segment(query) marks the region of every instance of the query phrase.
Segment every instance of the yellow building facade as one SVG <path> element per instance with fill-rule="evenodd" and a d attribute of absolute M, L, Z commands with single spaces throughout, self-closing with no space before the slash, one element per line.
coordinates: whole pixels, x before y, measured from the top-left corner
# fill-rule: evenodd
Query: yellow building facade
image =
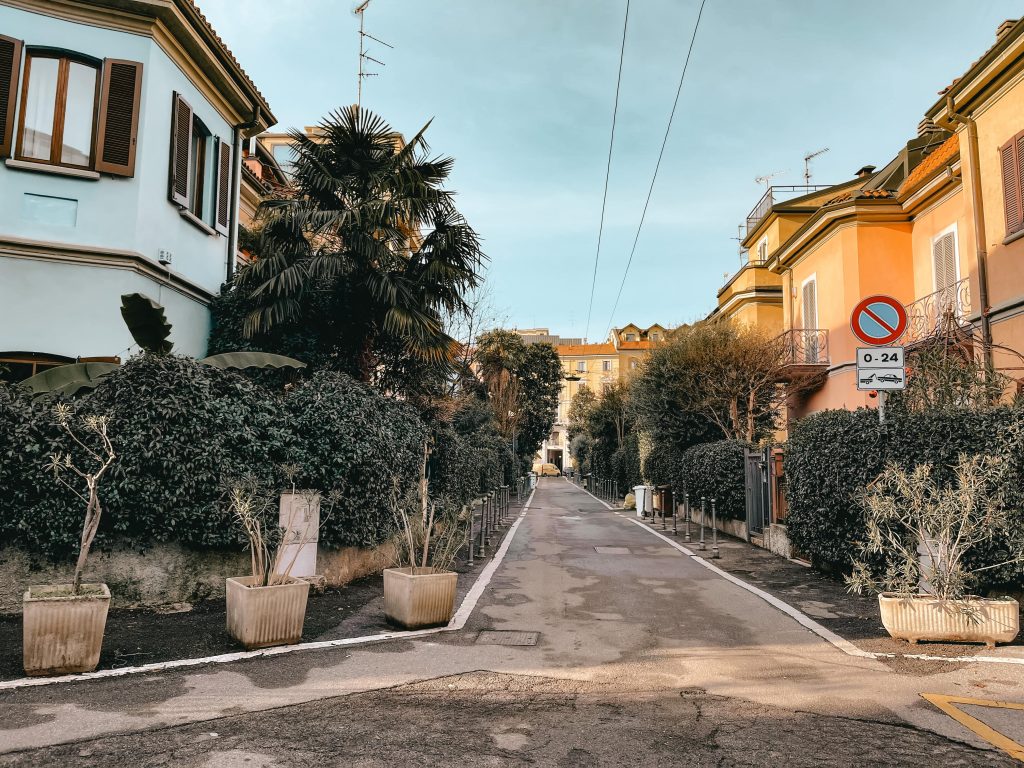
<path fill-rule="evenodd" d="M 752 324 L 785 337 L 786 363 L 796 369 L 815 369 L 826 373 L 819 389 L 790 399 L 789 419 L 825 409 L 877 406 L 875 393 L 857 391 L 855 378 L 857 342 L 849 325 L 852 310 L 861 299 L 874 294 L 891 295 L 907 307 L 910 327 L 899 343 L 911 347 L 935 335 L 944 317 L 952 317 L 977 343 L 979 354 L 989 349 L 994 365 L 1019 385 L 1024 372 L 1024 198 L 1024 24 L 1010 20 L 999 27 L 995 45 L 950 86 L 922 120 L 917 133 L 882 170 L 867 165 L 846 182 L 825 188 L 771 188 L 748 216 L 745 239 L 746 263 L 720 290 L 714 316 Z"/>
<path fill-rule="evenodd" d="M 537 460 L 552 463 L 561 468 L 569 466 L 568 439 L 568 415 L 572 400 L 582 387 L 586 387 L 598 395 L 617 382 L 626 380 L 648 354 L 653 346 L 666 339 L 670 330 L 658 324 L 644 328 L 631 323 L 621 328 L 612 329 L 604 343 L 583 343 L 578 339 L 564 339 L 550 335 L 546 328 L 518 332 L 528 339 L 535 338 L 554 345 L 563 364 L 563 379 L 556 421 L 551 433 L 542 445 Z"/>

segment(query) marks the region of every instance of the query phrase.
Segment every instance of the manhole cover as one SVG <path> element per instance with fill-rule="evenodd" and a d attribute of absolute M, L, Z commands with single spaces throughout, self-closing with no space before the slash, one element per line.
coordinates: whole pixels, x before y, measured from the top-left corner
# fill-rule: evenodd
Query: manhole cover
<path fill-rule="evenodd" d="M 594 548 L 597 553 L 602 554 L 610 554 L 615 555 L 630 554 L 630 550 L 626 547 L 606 546 L 595 546 Z"/>
<path fill-rule="evenodd" d="M 476 639 L 476 644 L 483 644 L 509 646 L 535 646 L 539 638 L 539 632 L 526 631 L 508 631 L 484 630 L 479 633 Z"/>

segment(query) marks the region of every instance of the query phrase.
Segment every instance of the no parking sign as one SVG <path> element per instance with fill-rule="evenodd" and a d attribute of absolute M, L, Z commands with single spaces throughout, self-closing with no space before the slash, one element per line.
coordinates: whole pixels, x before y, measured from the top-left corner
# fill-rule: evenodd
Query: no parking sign
<path fill-rule="evenodd" d="M 884 346 L 892 344 L 900 338 L 906 330 L 908 322 L 907 312 L 902 304 L 889 296 L 876 295 L 865 298 L 854 308 L 851 319 L 851 326 L 854 334 L 862 343 L 874 346 Z"/>

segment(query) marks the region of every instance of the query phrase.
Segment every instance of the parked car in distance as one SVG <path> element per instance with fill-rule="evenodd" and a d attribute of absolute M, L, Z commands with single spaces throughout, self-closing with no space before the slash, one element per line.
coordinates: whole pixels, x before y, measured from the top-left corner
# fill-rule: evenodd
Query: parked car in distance
<path fill-rule="evenodd" d="M 535 463 L 533 466 L 533 472 L 540 476 L 561 476 L 561 472 L 557 466 L 551 463 Z"/>

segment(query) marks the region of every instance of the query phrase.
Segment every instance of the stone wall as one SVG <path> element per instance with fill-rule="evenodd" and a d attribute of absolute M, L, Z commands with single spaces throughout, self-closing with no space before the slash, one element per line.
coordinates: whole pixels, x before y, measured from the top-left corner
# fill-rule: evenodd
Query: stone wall
<path fill-rule="evenodd" d="M 788 536 L 788 532 L 786 526 L 781 524 L 771 524 L 765 532 L 764 541 L 764 547 L 777 555 L 790 559 L 793 555 L 793 549 Z"/>
<path fill-rule="evenodd" d="M 86 567 L 85 582 L 105 582 L 111 590 L 113 607 L 158 607 L 222 597 L 225 592 L 225 578 L 232 576 L 246 575 L 250 568 L 250 557 L 244 552 L 204 551 L 190 550 L 174 544 L 159 544 L 141 553 L 136 550 L 93 551 Z M 31 585 L 70 583 L 73 576 L 73 561 L 56 564 L 33 564 L 27 554 L 17 548 L 0 548 L 0 613 L 20 613 L 24 591 Z M 336 550 L 320 549 L 318 556 L 318 570 L 328 585 L 339 586 L 358 578 L 380 572 L 394 562 L 395 546 L 390 542 L 375 548 L 348 547 Z"/>
<path fill-rule="evenodd" d="M 745 521 L 741 521 L 727 518 L 718 517 L 716 526 L 718 530 L 740 539 L 747 540 L 747 527 Z M 691 517 L 698 527 L 701 522 L 701 511 L 699 506 L 691 509 Z M 680 503 L 677 507 L 677 512 L 680 516 L 680 522 L 685 518 L 685 507 Z M 709 511 L 706 516 L 705 525 L 710 529 L 712 522 L 712 516 Z M 700 536 L 698 531 L 694 536 Z"/>

